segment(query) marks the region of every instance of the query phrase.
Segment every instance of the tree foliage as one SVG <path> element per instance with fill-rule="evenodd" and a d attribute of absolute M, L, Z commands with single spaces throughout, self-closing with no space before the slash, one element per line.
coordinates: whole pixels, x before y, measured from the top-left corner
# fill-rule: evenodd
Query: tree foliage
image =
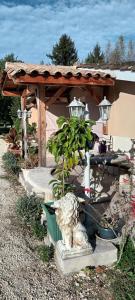
<path fill-rule="evenodd" d="M 0 59 L 0 71 L 2 71 L 5 67 L 5 63 L 8 62 L 15 62 L 20 61 L 21 63 L 20 59 L 19 61 L 17 57 L 15 57 L 15 56 L 12 52 L 11 54 L 7 54 L 4 58 Z"/>
<path fill-rule="evenodd" d="M 118 65 L 129 62 L 134 62 L 135 60 L 135 43 L 131 40 L 130 39 L 128 43 L 125 42 L 124 36 L 120 35 L 113 46 L 112 45 L 110 42 L 107 43 L 105 51 L 105 62 L 110 64 L 114 64 Z"/>
<path fill-rule="evenodd" d="M 89 143 L 92 139 L 91 130 L 92 121 L 86 121 L 82 119 L 78 119 L 77 117 L 72 117 L 68 119 L 64 117 L 58 117 L 57 123 L 59 128 L 57 132 L 51 136 L 49 140 L 47 145 L 49 152 L 54 155 L 57 165 L 56 172 L 58 178 L 50 182 L 53 184 L 53 189 L 55 197 L 59 198 L 64 195 L 67 191 L 71 191 L 67 179 L 69 178 L 70 172 L 82 159 L 82 155 L 81 150 L 87 151 L 89 148 Z"/>
<path fill-rule="evenodd" d="M 1 93 L 0 96 L 0 122 L 6 124 L 10 124 L 12 125 L 16 119 L 17 115 L 17 111 L 20 105 L 20 98 L 18 97 L 4 97 Z M 18 61 L 17 57 L 15 57 L 13 53 L 6 55 L 4 58 L 0 59 L 0 72 L 2 72 L 4 70 L 6 61 L 10 62 L 14 62 Z"/>
<path fill-rule="evenodd" d="M 88 142 L 92 139 L 90 121 L 86 121 L 82 119 L 80 119 L 76 117 L 72 117 L 68 119 L 64 117 L 59 117 L 57 121 L 58 126 L 59 130 L 51 136 L 48 142 L 48 148 L 50 152 L 54 155 L 55 159 L 55 160 L 58 164 L 62 156 L 63 157 L 64 157 L 65 162 L 65 166 L 69 169 L 73 167 L 74 165 L 78 164 L 78 154 L 82 148 L 86 151 L 90 148 L 89 147 Z"/>
<path fill-rule="evenodd" d="M 101 48 L 99 44 L 97 43 L 94 48 L 92 52 L 89 53 L 85 60 L 85 63 L 102 63 L 104 60 L 104 54 L 101 50 Z"/>
<path fill-rule="evenodd" d="M 130 39 L 128 43 L 127 54 L 127 60 L 133 62 L 131 61 L 135 61 L 135 42 L 134 42 L 131 40 Z"/>
<path fill-rule="evenodd" d="M 58 65 L 68 65 L 66 66 L 72 65 L 78 60 L 77 51 L 75 47 L 74 41 L 68 35 L 64 34 L 60 37 L 58 44 L 57 42 L 53 47 L 52 52 L 51 54 L 47 54 L 47 58 L 48 56 L 51 60 L 53 64 Z"/>
<path fill-rule="evenodd" d="M 21 101 L 20 102 L 20 97 L 10 97 L 11 101 L 10 99 L 11 103 L 10 110 L 10 116 L 13 123 L 14 124 L 16 120 L 17 116 L 17 110 L 20 109 L 20 105 Z"/>
<path fill-rule="evenodd" d="M 118 40 L 117 40 L 114 48 L 110 54 L 110 63 L 116 64 L 120 64 L 125 61 L 125 41 L 123 36 L 121 36 L 123 35 L 119 36 Z"/>

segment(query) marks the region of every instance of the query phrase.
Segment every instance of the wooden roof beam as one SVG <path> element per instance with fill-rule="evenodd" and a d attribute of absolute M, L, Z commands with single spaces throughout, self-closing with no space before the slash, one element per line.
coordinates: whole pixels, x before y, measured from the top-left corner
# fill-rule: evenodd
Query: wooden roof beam
<path fill-rule="evenodd" d="M 4 90 L 2 90 L 2 95 L 5 96 L 13 96 L 14 97 L 23 95 L 22 94 L 22 92 L 20 91 Z"/>
<path fill-rule="evenodd" d="M 75 86 L 88 85 L 107 86 L 112 86 L 116 83 L 115 82 L 113 79 L 109 78 L 100 78 L 102 77 L 96 78 L 92 77 L 86 78 L 85 77 L 77 78 L 73 76 L 69 78 L 62 76 L 58 78 L 53 77 L 55 76 L 51 76 L 45 77 L 40 75 L 35 77 L 33 77 L 29 75 L 25 74 L 27 75 L 17 77 L 12 80 L 14 80 L 14 84 L 32 84 L 36 85 L 42 84 L 47 85 L 68 86 Z"/>
<path fill-rule="evenodd" d="M 23 84 L 23 89 L 18 90 L 20 89 L 18 89 L 18 85 L 12 84 L 12 83 L 11 81 L 9 86 L 9 84 L 4 87 L 6 88 L 2 88 L 2 95 L 5 96 L 25 96 L 27 97 L 35 93 L 35 91 L 37 87 L 36 85 L 27 85 L 26 88 Z"/>
<path fill-rule="evenodd" d="M 88 92 L 90 93 L 91 97 L 93 97 L 97 104 L 97 106 L 100 102 L 99 98 L 96 94 L 95 91 L 90 87 L 92 86 L 87 86 L 85 87 Z"/>
<path fill-rule="evenodd" d="M 67 88 L 67 86 L 63 86 L 61 87 L 60 87 L 52 97 L 45 103 L 47 103 L 47 107 L 48 106 L 54 103 L 63 93 Z"/>

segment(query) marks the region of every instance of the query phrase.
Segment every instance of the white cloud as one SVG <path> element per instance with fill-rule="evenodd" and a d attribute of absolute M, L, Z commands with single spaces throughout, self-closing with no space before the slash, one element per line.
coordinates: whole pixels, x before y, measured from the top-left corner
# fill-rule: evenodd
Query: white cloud
<path fill-rule="evenodd" d="M 81 59 L 86 57 L 87 54 L 98 41 L 103 48 L 108 40 L 115 41 L 118 36 L 122 34 L 128 39 L 129 37 L 135 40 L 135 24 L 134 20 L 135 12 L 135 4 L 134 0 L 124 0 L 120 1 L 114 0 L 59 0 L 52 3 L 49 1 L 43 1 L 42 4 L 34 6 L 23 4 L 9 6 L 6 4 L 0 4 L 0 57 L 2 57 L 6 54 L 12 52 L 22 60 L 33 63 L 38 63 L 43 59 L 47 62 L 46 53 L 50 53 L 53 46 L 58 40 L 62 33 L 67 33 L 75 41 L 76 47 L 78 50 L 78 54 Z M 34 0 L 30 2 L 34 4 Z"/>

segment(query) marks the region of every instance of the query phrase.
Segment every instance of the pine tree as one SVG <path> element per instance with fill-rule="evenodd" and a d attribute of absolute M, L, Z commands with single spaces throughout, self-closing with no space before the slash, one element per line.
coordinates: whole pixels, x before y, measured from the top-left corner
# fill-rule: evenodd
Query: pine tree
<path fill-rule="evenodd" d="M 94 48 L 92 52 L 89 53 L 85 60 L 85 63 L 102 63 L 104 60 L 104 54 L 101 50 L 101 48 L 99 44 L 97 43 Z"/>
<path fill-rule="evenodd" d="M 52 63 L 56 65 L 68 65 L 66 66 L 72 65 L 78 60 L 77 51 L 75 47 L 74 41 L 68 35 L 64 34 L 60 37 L 58 44 L 57 42 L 53 47 L 52 52 L 51 54 L 47 54 L 47 57 L 51 59 Z"/>

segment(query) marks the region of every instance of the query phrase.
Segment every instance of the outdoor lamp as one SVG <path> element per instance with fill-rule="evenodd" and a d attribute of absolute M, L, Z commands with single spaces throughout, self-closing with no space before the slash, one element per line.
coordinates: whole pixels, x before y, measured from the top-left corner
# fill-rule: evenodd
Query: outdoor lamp
<path fill-rule="evenodd" d="M 22 117 L 22 112 L 19 108 L 17 111 L 17 115 L 20 120 Z"/>
<path fill-rule="evenodd" d="M 98 106 L 99 106 L 100 118 L 99 120 L 103 121 L 107 121 L 109 118 L 110 110 L 112 105 L 109 100 L 106 99 L 106 96 L 104 96 L 104 98 Z"/>
<path fill-rule="evenodd" d="M 69 109 L 70 116 L 73 117 L 71 116 L 75 117 L 82 118 L 84 117 L 85 109 L 85 105 L 79 100 L 81 99 L 76 99 L 76 97 L 74 97 L 73 101 L 68 105 Z"/>
<path fill-rule="evenodd" d="M 19 119 L 23 118 L 23 117 L 27 118 L 25 117 L 30 118 L 31 116 L 31 111 L 27 111 L 26 109 L 23 111 L 19 109 L 17 111 L 17 115 Z"/>

